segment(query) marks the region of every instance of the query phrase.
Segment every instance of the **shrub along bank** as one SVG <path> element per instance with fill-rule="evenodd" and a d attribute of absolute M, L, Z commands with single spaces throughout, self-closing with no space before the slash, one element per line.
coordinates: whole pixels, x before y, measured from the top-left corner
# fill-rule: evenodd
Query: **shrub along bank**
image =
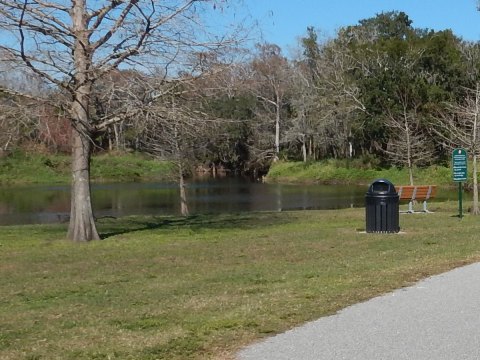
<path fill-rule="evenodd" d="M 350 163 L 344 160 L 325 160 L 312 163 L 279 161 L 273 164 L 265 178 L 265 182 L 295 183 L 352 184 L 366 185 L 378 178 L 387 178 L 395 184 L 409 184 L 408 170 L 393 167 L 388 169 L 378 169 L 365 166 L 358 162 Z M 71 159 L 70 155 L 52 154 L 42 154 L 19 152 L 0 159 L 0 185 L 17 184 L 66 184 L 70 182 L 71 174 Z M 173 165 L 166 161 L 158 161 L 144 155 L 136 153 L 104 153 L 104 154 L 92 156 L 91 173 L 92 182 L 120 182 L 164 180 L 176 180 L 173 175 Z M 451 168 L 436 165 L 425 168 L 414 169 L 414 179 L 416 184 L 435 184 L 441 186 L 453 186 Z M 471 184 L 467 181 L 467 187 Z"/>
<path fill-rule="evenodd" d="M 381 178 L 385 178 L 396 184 L 409 184 L 409 178 L 407 169 L 401 169 L 393 167 L 388 169 L 375 169 L 358 167 L 350 165 L 346 161 L 326 160 L 319 162 L 312 163 L 294 162 L 288 162 L 280 161 L 272 165 L 265 179 L 268 182 L 299 183 L 349 184 L 370 184 L 374 179 Z M 414 170 L 414 180 L 415 184 L 435 184 L 441 186 L 453 186 L 451 168 L 436 165 L 425 168 L 419 168 Z"/>

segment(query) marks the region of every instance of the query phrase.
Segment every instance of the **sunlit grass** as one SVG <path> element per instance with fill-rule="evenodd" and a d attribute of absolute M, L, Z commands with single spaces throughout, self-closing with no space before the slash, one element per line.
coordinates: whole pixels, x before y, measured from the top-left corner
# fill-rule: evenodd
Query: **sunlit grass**
<path fill-rule="evenodd" d="M 409 184 L 409 177 L 407 169 L 402 169 L 394 167 L 386 169 L 377 169 L 356 167 L 355 164 L 347 167 L 348 163 L 344 161 L 327 160 L 323 161 L 310 163 L 296 162 L 279 162 L 272 165 L 267 176 L 267 181 L 278 182 L 290 182 L 292 183 L 311 182 L 339 184 L 368 184 L 375 179 L 381 178 L 385 178 L 396 184 Z M 444 186 L 452 186 L 452 174 L 450 168 L 436 165 L 425 168 L 419 168 L 414 170 L 414 182 L 417 184 L 434 184 Z"/>
<path fill-rule="evenodd" d="M 455 203 L 434 203 L 430 207 L 434 214 L 400 215 L 402 233 L 394 235 L 364 234 L 364 209 L 201 216 L 187 218 L 159 217 L 135 217 L 100 220 L 99 227 L 104 240 L 87 244 L 74 244 L 64 240 L 65 226 L 22 226 L 0 227 L 0 359 L 145 359 L 228 358 L 240 347 L 254 340 L 280 332 L 299 324 L 334 312 L 346 306 L 411 283 L 423 277 L 480 259 L 480 218 L 468 215 L 461 220 L 453 216 L 457 211 Z"/>
<path fill-rule="evenodd" d="M 71 176 L 71 159 L 69 155 L 61 154 L 48 154 L 17 153 L 0 159 L 0 184 L 66 184 L 70 182 Z M 92 156 L 91 173 L 92 182 L 104 182 L 161 180 L 171 177 L 172 167 L 171 163 L 159 161 L 149 158 L 139 154 L 129 153 L 122 153 L 110 154 L 105 154 Z"/>

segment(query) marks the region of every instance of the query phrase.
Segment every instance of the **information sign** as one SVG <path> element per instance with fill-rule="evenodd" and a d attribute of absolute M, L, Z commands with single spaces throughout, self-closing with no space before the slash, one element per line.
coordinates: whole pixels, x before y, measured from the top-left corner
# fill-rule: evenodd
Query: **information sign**
<path fill-rule="evenodd" d="M 465 182 L 467 179 L 467 153 L 465 149 L 455 149 L 452 154 L 452 165 L 453 177 L 453 181 L 458 182 Z"/>
<path fill-rule="evenodd" d="M 460 148 L 456 149 L 452 152 L 452 163 L 453 181 L 458 183 L 458 191 L 459 213 L 459 218 L 462 218 L 463 216 L 462 193 L 463 195 L 462 182 L 467 181 L 467 153 L 465 149 Z"/>

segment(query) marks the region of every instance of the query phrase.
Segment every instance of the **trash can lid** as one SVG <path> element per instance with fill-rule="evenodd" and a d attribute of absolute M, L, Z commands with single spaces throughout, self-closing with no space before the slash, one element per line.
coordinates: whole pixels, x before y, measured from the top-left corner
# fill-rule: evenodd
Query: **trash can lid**
<path fill-rule="evenodd" d="M 395 189 L 395 187 L 389 180 L 385 179 L 377 179 L 371 183 L 367 192 L 367 195 L 372 194 L 392 195 L 396 195 L 397 193 Z"/>

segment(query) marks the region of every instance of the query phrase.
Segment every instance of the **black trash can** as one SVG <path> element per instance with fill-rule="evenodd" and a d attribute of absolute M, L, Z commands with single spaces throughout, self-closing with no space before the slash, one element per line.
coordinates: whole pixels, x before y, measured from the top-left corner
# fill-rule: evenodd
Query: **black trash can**
<path fill-rule="evenodd" d="M 365 196 L 366 216 L 366 233 L 397 233 L 400 231 L 399 222 L 399 196 L 395 189 L 394 185 L 390 181 L 383 179 L 378 179 L 371 184 Z"/>

